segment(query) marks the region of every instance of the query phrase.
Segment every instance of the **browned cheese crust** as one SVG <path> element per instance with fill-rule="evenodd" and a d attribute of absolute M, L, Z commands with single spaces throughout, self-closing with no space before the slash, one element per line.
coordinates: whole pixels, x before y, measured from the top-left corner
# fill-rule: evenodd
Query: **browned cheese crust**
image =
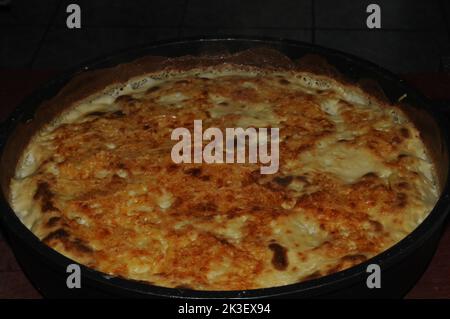
<path fill-rule="evenodd" d="M 46 128 L 40 124 L 38 137 L 32 138 L 12 180 L 11 203 L 24 222 L 45 244 L 77 261 L 108 274 L 170 287 L 186 287 L 202 290 L 234 290 L 277 286 L 303 281 L 336 272 L 362 262 L 389 248 L 413 230 L 429 213 L 437 197 L 432 165 L 415 127 L 397 108 L 344 81 L 330 68 L 311 69 L 274 53 L 262 55 L 247 52 L 239 55 L 210 58 L 183 58 L 179 59 L 147 58 L 147 63 L 120 66 L 115 81 L 111 71 L 96 71 L 95 76 L 85 75 L 96 84 L 83 90 L 84 83 L 75 80 L 78 89 L 67 89 L 57 97 L 59 108 L 53 100 L 46 106 L 63 119 Z M 175 142 L 170 139 L 173 128 L 184 127 L 193 130 L 194 120 L 203 120 L 203 127 L 280 127 L 280 170 L 274 175 L 260 175 L 260 164 L 174 164 L 170 155 Z M 102 96 L 110 84 L 125 83 L 134 77 L 147 73 L 152 80 L 135 89 L 118 89 L 105 100 L 92 100 Z M 96 105 L 73 117 L 60 115 L 64 108 Z M 28 164 L 32 166 L 32 173 L 25 173 Z M 242 63 L 242 55 L 248 60 L 256 63 Z"/>

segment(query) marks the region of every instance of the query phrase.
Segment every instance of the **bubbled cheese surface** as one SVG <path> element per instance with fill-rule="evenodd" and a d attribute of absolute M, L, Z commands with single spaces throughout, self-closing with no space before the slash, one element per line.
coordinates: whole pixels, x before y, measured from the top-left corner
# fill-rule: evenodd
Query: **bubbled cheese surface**
<path fill-rule="evenodd" d="M 76 261 L 108 274 L 168 287 L 182 287 L 200 290 L 232 290 L 279 286 L 299 282 L 333 273 L 369 259 L 401 240 L 421 223 L 434 206 L 438 193 L 432 164 L 416 129 L 396 106 L 382 104 L 355 87 L 343 85 L 331 79 L 306 73 L 259 70 L 243 71 L 235 66 L 220 69 L 208 68 L 162 75 L 149 74 L 133 81 L 142 84 L 125 83 L 121 89 L 76 105 L 36 135 L 24 153 L 11 185 L 12 193 L 10 201 L 21 220 L 46 244 Z M 204 130 L 209 127 L 280 127 L 280 170 L 274 175 L 261 175 L 259 164 L 174 164 L 169 154 L 175 142 L 170 139 L 173 128 L 186 127 L 192 131 L 194 120 L 202 119 Z"/>

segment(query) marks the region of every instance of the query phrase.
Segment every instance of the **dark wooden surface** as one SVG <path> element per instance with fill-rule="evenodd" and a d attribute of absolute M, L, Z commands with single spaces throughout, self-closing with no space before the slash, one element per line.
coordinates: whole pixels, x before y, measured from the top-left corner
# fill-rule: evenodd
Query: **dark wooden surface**
<path fill-rule="evenodd" d="M 407 294 L 406 298 L 450 298 L 450 228 L 447 224 L 435 256 L 424 274 L 412 290 Z M 0 70 L 0 121 L 4 120 L 14 107 L 28 94 L 45 81 L 59 72 L 55 70 Z M 32 285 L 19 267 L 11 250 L 0 232 L 0 298 L 41 298 L 41 296 Z M 448 114 L 450 114 L 450 76 L 446 74 L 415 74 L 403 76 L 408 82 L 432 99 L 439 100 L 440 107 L 445 109 L 447 100 L 449 103 Z"/>

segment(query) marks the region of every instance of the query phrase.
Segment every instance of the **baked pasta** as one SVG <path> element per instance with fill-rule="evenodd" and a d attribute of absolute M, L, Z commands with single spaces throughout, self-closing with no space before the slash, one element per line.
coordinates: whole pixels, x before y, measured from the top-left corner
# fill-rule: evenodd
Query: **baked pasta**
<path fill-rule="evenodd" d="M 42 105 L 41 109 L 56 110 L 41 123 L 27 142 L 11 179 L 9 199 L 14 210 L 26 226 L 45 244 L 77 262 L 112 276 L 118 276 L 160 286 L 202 290 L 242 290 L 287 285 L 334 273 L 363 262 L 387 249 L 407 236 L 425 219 L 437 200 L 439 192 L 432 161 L 416 128 L 399 107 L 332 72 L 324 72 L 295 63 L 278 53 L 268 50 L 255 50 L 231 55 L 172 58 L 149 57 L 111 69 L 91 72 L 74 79 L 56 97 Z M 279 171 L 274 174 L 261 174 L 258 163 L 214 164 L 175 164 L 170 155 L 174 143 L 170 134 L 177 126 L 192 129 L 195 120 L 202 120 L 204 128 L 255 127 L 279 127 Z"/>

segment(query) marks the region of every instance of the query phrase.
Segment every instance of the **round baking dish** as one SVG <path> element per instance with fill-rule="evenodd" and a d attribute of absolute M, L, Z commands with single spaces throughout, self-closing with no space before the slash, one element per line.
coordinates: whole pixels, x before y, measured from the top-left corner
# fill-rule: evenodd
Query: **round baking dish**
<path fill-rule="evenodd" d="M 0 220 L 9 241 L 20 264 L 35 286 L 47 297 L 113 297 L 234 298 L 296 297 L 401 297 L 411 288 L 424 271 L 436 249 L 450 205 L 448 176 L 449 160 L 449 134 L 443 115 L 431 108 L 429 101 L 393 74 L 371 63 L 341 52 L 304 43 L 285 40 L 234 38 L 222 39 L 190 39 L 166 42 L 161 42 L 102 58 L 69 71 L 38 89 L 16 108 L 3 127 L 0 138 L 1 153 L 1 180 L 2 187 Z M 316 54 L 324 58 L 350 80 L 358 80 L 368 78 L 377 82 L 388 99 L 395 102 L 402 96 L 403 109 L 415 124 L 419 131 L 434 160 L 442 190 L 440 197 L 431 213 L 415 230 L 400 242 L 386 251 L 363 263 L 343 271 L 330 275 L 300 283 L 271 288 L 237 291 L 196 291 L 184 289 L 164 288 L 130 280 L 109 276 L 81 265 L 81 289 L 70 289 L 66 287 L 67 266 L 74 262 L 45 245 L 22 224 L 8 204 L 4 195 L 8 186 L 5 158 L 17 149 L 9 142 L 17 133 L 15 127 L 32 119 L 37 108 L 43 101 L 52 97 L 76 74 L 83 71 L 109 67 L 147 55 L 165 56 L 170 57 L 218 52 L 236 52 L 255 47 L 267 47 L 276 49 L 292 59 L 296 59 L 307 54 Z M 371 274 L 366 271 L 369 264 L 378 264 L 381 268 L 381 288 L 369 289 L 366 284 L 367 277 Z"/>

